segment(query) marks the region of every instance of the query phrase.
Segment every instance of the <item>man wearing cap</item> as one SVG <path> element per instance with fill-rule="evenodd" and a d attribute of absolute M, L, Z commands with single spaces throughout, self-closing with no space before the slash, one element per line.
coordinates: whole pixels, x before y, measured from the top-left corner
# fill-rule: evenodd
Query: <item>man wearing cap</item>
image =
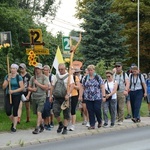
<path fill-rule="evenodd" d="M 57 75 L 53 77 L 55 78 L 53 79 L 51 91 L 50 98 L 51 102 L 53 100 L 52 95 L 54 96 L 53 107 L 53 109 L 54 115 L 57 120 L 59 124 L 59 126 L 57 130 L 57 133 L 67 134 L 67 130 L 68 122 L 70 118 L 70 108 L 66 107 L 65 108 L 63 111 L 64 122 L 63 124 L 60 116 L 62 106 L 61 108 L 61 106 L 65 100 L 69 100 L 69 99 L 71 95 L 70 95 L 74 87 L 73 75 L 72 77 L 71 75 L 70 82 L 68 83 L 68 77 L 69 75 L 67 71 L 66 73 L 66 68 L 65 64 L 62 63 L 58 65 L 59 74 L 55 74 Z M 63 79 L 64 77 L 64 80 L 63 80 L 66 90 L 66 95 L 63 97 L 59 97 L 55 96 L 53 91 L 55 91 L 56 86 L 57 82 L 59 79 Z M 67 91 L 67 88 L 68 84 L 69 84 L 69 91 Z"/>
<path fill-rule="evenodd" d="M 43 132 L 44 128 L 42 120 L 42 114 L 44 106 L 44 105 L 46 98 L 46 91 L 47 91 L 49 87 L 48 86 L 49 82 L 48 78 L 44 75 L 43 76 L 42 70 L 43 68 L 41 63 L 37 63 L 34 69 L 34 76 L 32 76 L 29 82 L 29 85 L 28 90 L 32 92 L 31 99 L 32 97 L 33 113 L 36 114 L 37 114 L 37 125 L 35 129 L 32 133 L 35 134 L 39 134 L 37 133 Z"/>
<path fill-rule="evenodd" d="M 21 77 L 22 75 L 24 85 L 24 89 L 22 93 L 26 97 L 26 101 L 23 102 L 25 102 L 26 112 L 26 122 L 29 122 L 30 120 L 30 96 L 31 92 L 29 91 L 28 90 L 29 81 L 31 77 L 31 76 L 26 70 L 26 65 L 23 63 L 22 62 L 19 66 L 19 70 Z M 20 124 L 20 120 L 22 112 L 22 109 L 23 101 L 20 101 L 20 103 L 18 111 L 18 124 Z"/>
<path fill-rule="evenodd" d="M 128 94 L 129 86 L 129 80 L 128 75 L 124 72 L 123 72 L 122 68 L 122 64 L 121 62 L 117 62 L 115 63 L 116 73 L 114 73 L 114 78 L 117 82 L 118 83 L 117 96 L 117 113 L 118 125 L 122 125 L 124 118 L 124 110 L 125 100 L 125 96 L 129 95 Z"/>

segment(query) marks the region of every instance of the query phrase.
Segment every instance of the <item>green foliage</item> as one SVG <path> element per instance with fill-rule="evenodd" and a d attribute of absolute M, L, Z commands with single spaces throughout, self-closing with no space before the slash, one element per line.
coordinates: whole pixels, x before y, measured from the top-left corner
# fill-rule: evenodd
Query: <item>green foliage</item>
<path fill-rule="evenodd" d="M 23 10 L 28 10 L 31 15 L 34 16 L 39 17 L 43 17 L 47 15 L 53 16 L 54 17 L 56 13 L 56 11 L 60 4 L 60 2 L 59 0 L 57 4 L 56 1 L 57 0 L 44 0 L 44 2 L 41 2 L 41 0 L 33 0 L 35 1 L 31 0 L 1 0 L 1 5 L 4 5 L 8 7 L 12 7 Z"/>
<path fill-rule="evenodd" d="M 119 61 L 119 60 L 123 61 L 125 56 L 127 52 L 127 46 L 122 46 L 125 41 L 125 37 L 121 36 L 120 33 L 124 26 L 121 22 L 121 17 L 116 13 L 111 13 L 110 10 L 112 2 L 113 1 L 97 0 L 93 1 L 95 2 L 90 2 L 86 3 L 85 8 L 87 12 L 82 14 L 80 14 L 82 18 L 84 21 L 81 25 L 81 27 L 86 31 L 83 33 L 83 37 L 81 43 L 81 52 L 84 56 L 85 60 L 85 65 L 92 64 L 96 65 L 101 59 L 112 61 Z"/>
<path fill-rule="evenodd" d="M 136 0 L 133 1 L 129 0 L 119 1 L 121 0 L 114 0 L 114 2 L 112 6 L 112 11 L 114 12 L 118 12 L 123 18 L 122 23 L 123 21 L 126 25 L 124 31 L 123 30 L 122 34 L 126 35 L 127 39 L 126 44 L 130 44 L 129 51 L 128 57 L 131 59 L 128 61 L 128 65 L 129 67 L 132 63 L 136 63 L 137 65 L 137 7 L 138 1 Z M 147 72 L 150 70 L 150 66 L 146 64 L 150 64 L 150 28 L 149 30 L 150 22 L 150 12 L 149 14 L 150 6 L 150 1 L 144 0 L 140 0 L 140 8 L 139 12 L 140 20 L 140 70 L 143 72 Z"/>
<path fill-rule="evenodd" d="M 59 34 L 55 37 L 51 35 L 53 34 L 47 32 L 46 30 L 46 26 L 43 24 L 36 24 L 34 20 L 35 15 L 39 15 L 35 18 L 38 18 L 40 13 L 35 13 L 34 8 L 31 8 L 31 0 L 27 1 L 21 0 L 18 1 L 14 0 L 6 0 L 1 2 L 0 7 L 0 17 L 2 21 L 0 25 L 0 32 L 7 31 L 11 31 L 12 41 L 12 47 L 6 48 L 2 48 L 0 51 L 0 58 L 1 56 L 0 63 L 0 67 L 2 71 L 0 73 L 1 78 L 0 81 L 2 84 L 5 75 L 7 74 L 7 69 L 6 58 L 7 54 L 9 55 L 10 63 L 18 63 L 16 64 L 22 63 L 22 62 L 26 64 L 28 69 L 28 72 L 33 73 L 33 67 L 29 66 L 28 67 L 28 62 L 26 52 L 26 48 L 28 48 L 31 46 L 25 46 L 27 47 L 22 46 L 22 42 L 26 43 L 30 43 L 29 33 L 29 29 L 41 29 L 43 34 L 43 41 L 47 44 L 44 46 L 50 50 L 50 55 L 45 55 L 39 56 L 40 62 L 43 64 L 47 64 L 51 66 L 52 63 L 54 59 L 55 53 L 58 45 L 61 49 L 61 41 L 62 33 L 57 33 Z M 54 3 L 56 4 L 54 0 L 46 0 L 43 7 L 40 7 L 43 12 L 45 12 L 45 16 L 50 10 L 52 11 L 54 15 L 54 10 L 56 10 L 56 7 L 52 7 Z M 36 9 L 39 5 L 41 5 L 38 0 L 34 0 Z M 46 7 L 48 8 L 43 8 Z M 33 13 L 30 12 L 32 11 Z"/>
<path fill-rule="evenodd" d="M 112 70 L 114 67 L 114 62 L 112 62 L 101 60 L 101 61 L 97 63 L 96 68 L 97 69 L 95 69 L 97 74 L 101 75 L 101 76 L 103 79 L 107 76 L 105 74 L 106 70 Z"/>
<path fill-rule="evenodd" d="M 97 64 L 95 70 L 97 74 L 101 75 L 102 78 L 105 78 L 105 70 L 106 72 L 105 62 L 106 61 L 102 60 L 98 63 Z"/>

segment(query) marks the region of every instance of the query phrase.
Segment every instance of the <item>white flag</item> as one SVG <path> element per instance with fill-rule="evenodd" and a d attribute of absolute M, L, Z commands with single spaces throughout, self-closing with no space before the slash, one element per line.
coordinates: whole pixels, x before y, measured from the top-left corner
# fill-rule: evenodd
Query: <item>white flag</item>
<path fill-rule="evenodd" d="M 53 66 L 56 70 L 57 74 L 58 72 L 58 66 L 60 63 L 64 63 L 64 62 L 61 52 L 59 48 L 59 46 L 58 46 L 55 57 L 53 64 Z"/>

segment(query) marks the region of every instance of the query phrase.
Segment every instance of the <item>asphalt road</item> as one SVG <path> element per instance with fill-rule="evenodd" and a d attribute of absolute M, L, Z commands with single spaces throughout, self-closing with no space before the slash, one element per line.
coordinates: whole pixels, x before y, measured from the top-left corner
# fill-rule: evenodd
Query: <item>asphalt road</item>
<path fill-rule="evenodd" d="M 98 134 L 87 136 L 83 136 L 75 138 L 71 138 L 62 140 L 60 140 L 53 142 L 43 143 L 30 146 L 15 148 L 15 150 L 150 150 L 150 127 L 141 127 L 139 128 L 129 129 L 120 131 L 116 131 L 112 132 Z"/>

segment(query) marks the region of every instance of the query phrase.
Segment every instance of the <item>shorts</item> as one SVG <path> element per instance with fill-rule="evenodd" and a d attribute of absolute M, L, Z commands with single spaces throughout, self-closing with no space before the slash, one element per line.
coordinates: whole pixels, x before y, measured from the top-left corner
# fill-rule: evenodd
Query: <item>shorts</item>
<path fill-rule="evenodd" d="M 150 94 L 147 94 L 147 98 L 146 99 L 148 104 L 150 104 Z"/>
<path fill-rule="evenodd" d="M 50 117 L 51 105 L 50 101 L 49 100 L 49 96 L 48 98 L 47 96 L 46 101 L 44 105 L 44 108 L 42 114 L 42 118 L 45 119 L 46 117 Z"/>
<path fill-rule="evenodd" d="M 34 99 L 33 97 L 32 101 L 33 113 L 36 114 L 38 113 L 36 112 L 41 112 L 42 113 L 44 108 L 45 98 L 38 99 Z"/>
<path fill-rule="evenodd" d="M 53 111 L 55 118 L 60 117 L 61 111 L 62 111 L 61 108 L 62 103 L 65 101 L 65 98 L 57 98 L 59 99 L 54 99 L 53 104 Z M 64 119 L 69 120 L 70 118 L 70 108 L 65 108 L 67 109 L 63 110 L 63 115 Z"/>
<path fill-rule="evenodd" d="M 126 97 L 126 102 L 125 100 L 126 104 L 129 100 L 130 102 L 130 95 L 129 93 Z"/>

